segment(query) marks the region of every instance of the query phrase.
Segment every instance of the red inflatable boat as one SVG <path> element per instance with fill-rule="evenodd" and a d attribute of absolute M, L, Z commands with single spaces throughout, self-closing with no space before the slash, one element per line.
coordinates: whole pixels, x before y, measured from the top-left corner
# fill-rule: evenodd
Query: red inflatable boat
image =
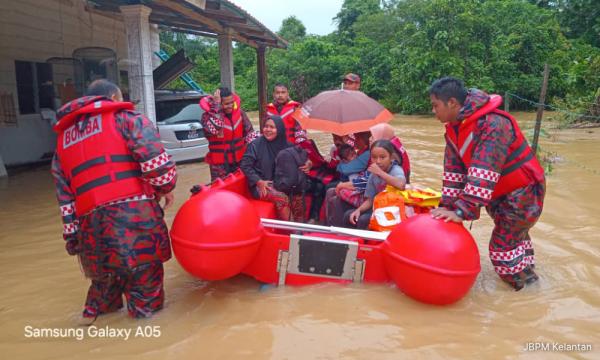
<path fill-rule="evenodd" d="M 265 283 L 280 285 L 305 285 L 323 282 L 349 283 L 353 282 L 394 283 L 406 294 L 420 301 L 439 305 L 452 303 L 462 298 L 472 286 L 480 269 L 479 254 L 472 236 L 462 225 L 433 219 L 427 214 L 417 215 L 398 225 L 390 234 L 379 232 L 322 226 L 275 220 L 275 209 L 271 203 L 253 199 L 250 195 L 244 174 L 239 171 L 222 180 L 218 180 L 209 186 L 199 186 L 177 213 L 171 231 L 172 244 L 176 258 L 183 268 L 191 274 L 203 280 L 221 280 L 243 273 Z"/>

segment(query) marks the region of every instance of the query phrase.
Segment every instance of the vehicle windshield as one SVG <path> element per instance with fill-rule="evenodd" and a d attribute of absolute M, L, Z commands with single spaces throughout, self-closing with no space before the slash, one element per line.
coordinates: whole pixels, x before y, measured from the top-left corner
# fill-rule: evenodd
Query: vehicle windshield
<path fill-rule="evenodd" d="M 198 103 L 198 99 L 187 99 L 185 100 L 180 100 L 157 102 L 156 107 L 157 121 L 167 124 L 177 124 L 199 122 L 203 112 Z"/>

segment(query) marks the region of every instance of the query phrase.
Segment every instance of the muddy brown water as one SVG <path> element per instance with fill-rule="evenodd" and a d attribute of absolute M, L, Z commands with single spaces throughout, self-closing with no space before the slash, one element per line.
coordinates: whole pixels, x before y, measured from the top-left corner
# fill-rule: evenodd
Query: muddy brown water
<path fill-rule="evenodd" d="M 297 288 L 292 287 L 260 289 L 258 282 L 243 276 L 224 281 L 208 283 L 190 277 L 173 258 L 165 267 L 166 308 L 150 320 L 130 320 L 124 311 L 99 318 L 92 329 L 78 328 L 77 323 L 88 284 L 81 274 L 77 260 L 64 252 L 59 214 L 48 167 L 22 172 L 0 182 L 0 356 L 4 359 L 186 359 L 396 359 L 531 358 L 535 359 L 600 358 L 600 262 L 599 225 L 600 129 L 550 130 L 551 138 L 542 138 L 542 148 L 553 153 L 558 160 L 548 181 L 548 188 L 543 216 L 532 231 L 540 282 L 519 292 L 513 292 L 497 278 L 487 257 L 487 245 L 493 222 L 486 216 L 473 224 L 472 231 L 480 249 L 482 269 L 473 288 L 463 300 L 451 306 L 435 307 L 414 302 L 391 285 L 359 285 L 343 286 L 327 284 Z M 430 117 L 398 117 L 394 124 L 410 154 L 413 165 L 413 182 L 439 189 L 443 154 L 442 126 Z M 208 180 L 207 166 L 202 163 L 180 165 L 175 207 L 167 211 L 168 224 L 172 222 L 176 211 L 186 199 L 191 186 Z M 327 145 L 330 136 L 313 133 L 322 149 Z M 533 114 L 517 114 L 520 120 L 531 121 Z M 39 334 L 43 329 L 52 329 L 53 333 Z M 126 340 L 125 331 L 132 331 Z"/>

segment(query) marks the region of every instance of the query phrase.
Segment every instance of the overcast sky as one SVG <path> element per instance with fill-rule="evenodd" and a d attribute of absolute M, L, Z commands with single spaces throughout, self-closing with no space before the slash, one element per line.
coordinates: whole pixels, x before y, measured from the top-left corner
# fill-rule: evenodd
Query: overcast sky
<path fill-rule="evenodd" d="M 282 20 L 294 14 L 305 26 L 308 34 L 312 34 L 325 35 L 331 33 L 335 28 L 332 20 L 340 10 L 343 0 L 257 0 L 230 0 L 245 10 L 271 30 L 275 32 L 279 30 Z"/>

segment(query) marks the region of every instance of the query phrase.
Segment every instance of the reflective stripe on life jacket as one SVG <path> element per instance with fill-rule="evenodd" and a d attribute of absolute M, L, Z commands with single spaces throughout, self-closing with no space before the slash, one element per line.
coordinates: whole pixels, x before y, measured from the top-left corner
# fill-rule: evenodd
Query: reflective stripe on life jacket
<path fill-rule="evenodd" d="M 109 101 L 98 101 L 77 111 L 78 117 L 73 116 L 67 119 L 59 127 L 55 127 L 58 133 L 57 144 L 57 154 L 64 172 L 69 182 L 71 190 L 75 196 L 75 207 L 78 216 L 84 215 L 100 206 L 127 198 L 153 195 L 153 190 L 150 185 L 141 179 L 141 168 L 139 163 L 134 160 L 125 140 L 116 127 L 115 118 L 115 113 L 123 109 L 133 109 L 133 105 L 129 103 L 121 103 Z"/>
<path fill-rule="evenodd" d="M 267 106 L 267 115 L 272 116 L 277 116 L 281 117 L 285 127 L 286 131 L 286 137 L 288 142 L 294 144 L 296 135 L 295 133 L 296 121 L 292 115 L 294 112 L 301 104 L 295 101 L 290 100 L 282 107 L 281 111 L 277 111 L 277 106 L 270 102 Z"/>
<path fill-rule="evenodd" d="M 508 113 L 497 109 L 503 101 L 499 95 L 491 95 L 488 103 L 460 123 L 457 128 L 450 124 L 446 124 L 446 132 L 445 136 L 448 143 L 455 148 L 468 171 L 468 176 L 479 178 L 496 184 L 493 191 L 489 189 L 467 184 L 463 191 L 468 194 L 488 200 L 497 198 L 532 183 L 544 181 L 544 172 L 518 126 L 516 119 Z M 500 173 L 489 170 L 470 166 L 474 149 L 474 133 L 479 119 L 490 114 L 497 114 L 510 120 L 516 140 L 508 147 L 508 155 Z"/>

